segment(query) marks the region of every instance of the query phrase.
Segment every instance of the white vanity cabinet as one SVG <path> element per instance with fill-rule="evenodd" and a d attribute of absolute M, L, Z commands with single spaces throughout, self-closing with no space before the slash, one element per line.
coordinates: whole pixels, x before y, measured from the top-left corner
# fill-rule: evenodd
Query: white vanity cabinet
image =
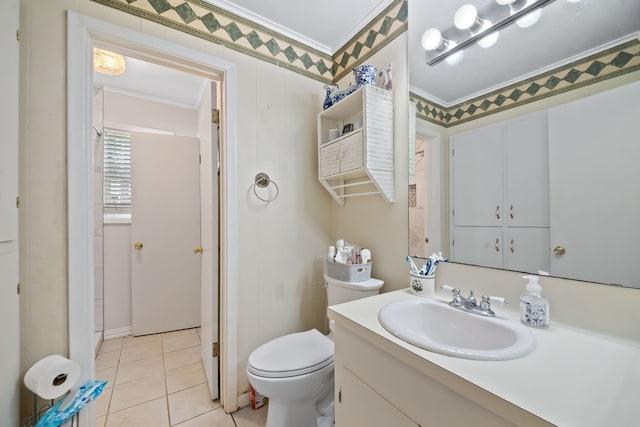
<path fill-rule="evenodd" d="M 548 270 L 550 261 L 549 236 L 549 191 L 547 117 L 546 112 L 528 115 L 523 117 L 450 136 L 451 154 L 451 259 L 458 262 L 525 271 Z"/>
<path fill-rule="evenodd" d="M 447 374 L 434 365 L 428 369 L 433 370 L 433 376 L 427 375 L 409 364 L 405 363 L 348 329 L 336 325 L 335 340 L 335 427 L 365 426 L 370 427 L 461 426 L 492 427 L 513 426 L 514 424 L 454 390 L 462 385 L 448 379 Z M 523 411 L 513 411 L 504 414 L 521 420 L 523 425 L 532 426 L 549 424 Z M 482 402 L 484 391 L 478 391 L 478 399 Z M 424 360 L 415 359 L 415 363 L 424 364 Z M 466 383 L 463 379 L 457 382 Z"/>
<path fill-rule="evenodd" d="M 318 172 L 319 180 L 325 188 L 340 205 L 345 204 L 345 198 L 377 194 L 381 195 L 385 201 L 391 203 L 395 201 L 393 170 L 393 101 L 391 92 L 372 86 L 364 85 L 331 107 L 318 114 Z M 330 133 L 337 133 L 342 135 L 330 140 Z M 353 129 L 348 132 L 343 132 L 346 125 L 350 125 Z"/>

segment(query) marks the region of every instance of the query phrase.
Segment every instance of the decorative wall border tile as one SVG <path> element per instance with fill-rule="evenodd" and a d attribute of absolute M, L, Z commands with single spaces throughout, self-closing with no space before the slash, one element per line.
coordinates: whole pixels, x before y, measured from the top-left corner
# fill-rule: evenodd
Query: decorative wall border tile
<path fill-rule="evenodd" d="M 352 70 L 356 66 L 361 64 L 398 36 L 407 30 L 408 8 L 408 0 L 395 0 L 362 30 L 333 55 L 332 72 L 334 82 L 338 81 Z"/>
<path fill-rule="evenodd" d="M 406 30 L 407 26 L 407 0 L 396 0 L 380 14 L 332 57 L 326 54 L 211 4 L 203 0 L 91 0 L 93 1 L 129 13 L 230 48 L 265 61 L 270 62 L 325 83 L 330 83 L 336 81 L 358 64 L 365 60 Z"/>
<path fill-rule="evenodd" d="M 286 68 L 328 84 L 332 81 L 332 58 L 328 55 L 243 18 L 215 6 L 203 0 L 91 0 L 187 33 Z"/>
<path fill-rule="evenodd" d="M 635 71 L 640 69 L 640 41 L 635 39 L 630 41 L 539 75 L 448 108 L 438 105 L 411 92 L 410 97 L 417 105 L 417 117 L 434 123 L 444 127 L 451 127 L 472 120 L 582 87 L 611 78 Z"/>

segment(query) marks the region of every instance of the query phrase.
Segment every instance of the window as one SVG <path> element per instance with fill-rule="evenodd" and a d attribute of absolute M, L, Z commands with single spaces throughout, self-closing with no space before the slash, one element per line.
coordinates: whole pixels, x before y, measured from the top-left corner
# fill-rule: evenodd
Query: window
<path fill-rule="evenodd" d="M 103 173 L 104 197 L 104 206 L 115 208 L 131 208 L 131 140 L 129 132 L 111 129 L 104 129 L 103 135 L 104 151 Z"/>

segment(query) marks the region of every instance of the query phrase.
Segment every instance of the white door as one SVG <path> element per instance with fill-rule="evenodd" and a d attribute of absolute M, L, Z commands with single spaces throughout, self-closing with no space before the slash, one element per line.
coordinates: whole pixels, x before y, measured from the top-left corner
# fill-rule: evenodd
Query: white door
<path fill-rule="evenodd" d="M 504 177 L 502 143 L 502 129 L 497 126 L 491 126 L 451 136 L 452 154 L 452 174 L 451 182 L 453 189 L 452 202 L 453 212 L 453 225 L 476 226 L 498 226 L 504 224 L 503 189 Z"/>
<path fill-rule="evenodd" d="M 0 49 L 5 59 L 3 77 L 0 81 L 0 92 L 2 96 L 0 103 L 0 128 L 3 134 L 0 144 L 0 337 L 2 341 L 0 355 L 0 412 L 3 425 L 12 426 L 19 425 L 19 403 L 21 379 L 20 372 L 19 313 L 19 296 L 17 292 L 18 274 L 18 229 L 16 199 L 18 192 L 18 117 L 17 106 L 19 98 L 18 91 L 18 70 L 19 44 L 16 38 L 19 5 L 17 0 L 0 2 Z"/>
<path fill-rule="evenodd" d="M 206 94 L 211 92 L 211 96 L 203 96 L 198 111 L 198 131 L 200 139 L 200 191 L 201 245 L 202 249 L 201 266 L 201 355 L 209 389 L 212 399 L 217 399 L 219 395 L 218 379 L 219 375 L 219 357 L 213 354 L 213 343 L 219 343 L 218 334 L 218 245 L 219 239 L 218 216 L 218 126 L 212 122 L 212 105 L 216 101 L 215 83 L 209 82 Z"/>
<path fill-rule="evenodd" d="M 551 248 L 564 247 L 565 254 L 551 255 L 551 275 L 640 287 L 640 278 L 636 268 L 627 267 L 637 265 L 640 255 L 640 228 L 637 224 L 640 213 L 640 168 L 638 164 L 640 149 L 638 142 L 638 120 L 640 113 L 640 82 L 636 82 L 551 109 L 549 113 L 549 129 Z"/>
<path fill-rule="evenodd" d="M 131 140 L 132 181 L 132 323 L 134 335 L 143 335 L 200 326 L 200 254 L 194 251 L 200 244 L 199 142 L 197 138 L 152 134 L 132 133 Z"/>
<path fill-rule="evenodd" d="M 510 121 L 505 125 L 504 134 L 504 147 L 506 162 L 506 203 L 505 207 L 506 221 L 508 226 L 549 227 L 549 188 L 547 112 L 530 115 Z"/>
<path fill-rule="evenodd" d="M 511 227 L 507 229 L 504 253 L 505 253 L 505 268 L 511 270 L 538 274 L 538 270 L 549 271 L 550 256 L 549 239 L 549 227 Z"/>

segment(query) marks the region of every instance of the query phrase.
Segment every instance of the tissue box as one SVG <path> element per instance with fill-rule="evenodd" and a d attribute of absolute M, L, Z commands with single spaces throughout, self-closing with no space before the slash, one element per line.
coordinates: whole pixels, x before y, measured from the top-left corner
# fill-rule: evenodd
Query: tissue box
<path fill-rule="evenodd" d="M 335 262 L 327 261 L 327 275 L 331 278 L 347 282 L 359 282 L 369 280 L 371 276 L 372 263 L 362 264 L 355 264 L 347 265 Z"/>

